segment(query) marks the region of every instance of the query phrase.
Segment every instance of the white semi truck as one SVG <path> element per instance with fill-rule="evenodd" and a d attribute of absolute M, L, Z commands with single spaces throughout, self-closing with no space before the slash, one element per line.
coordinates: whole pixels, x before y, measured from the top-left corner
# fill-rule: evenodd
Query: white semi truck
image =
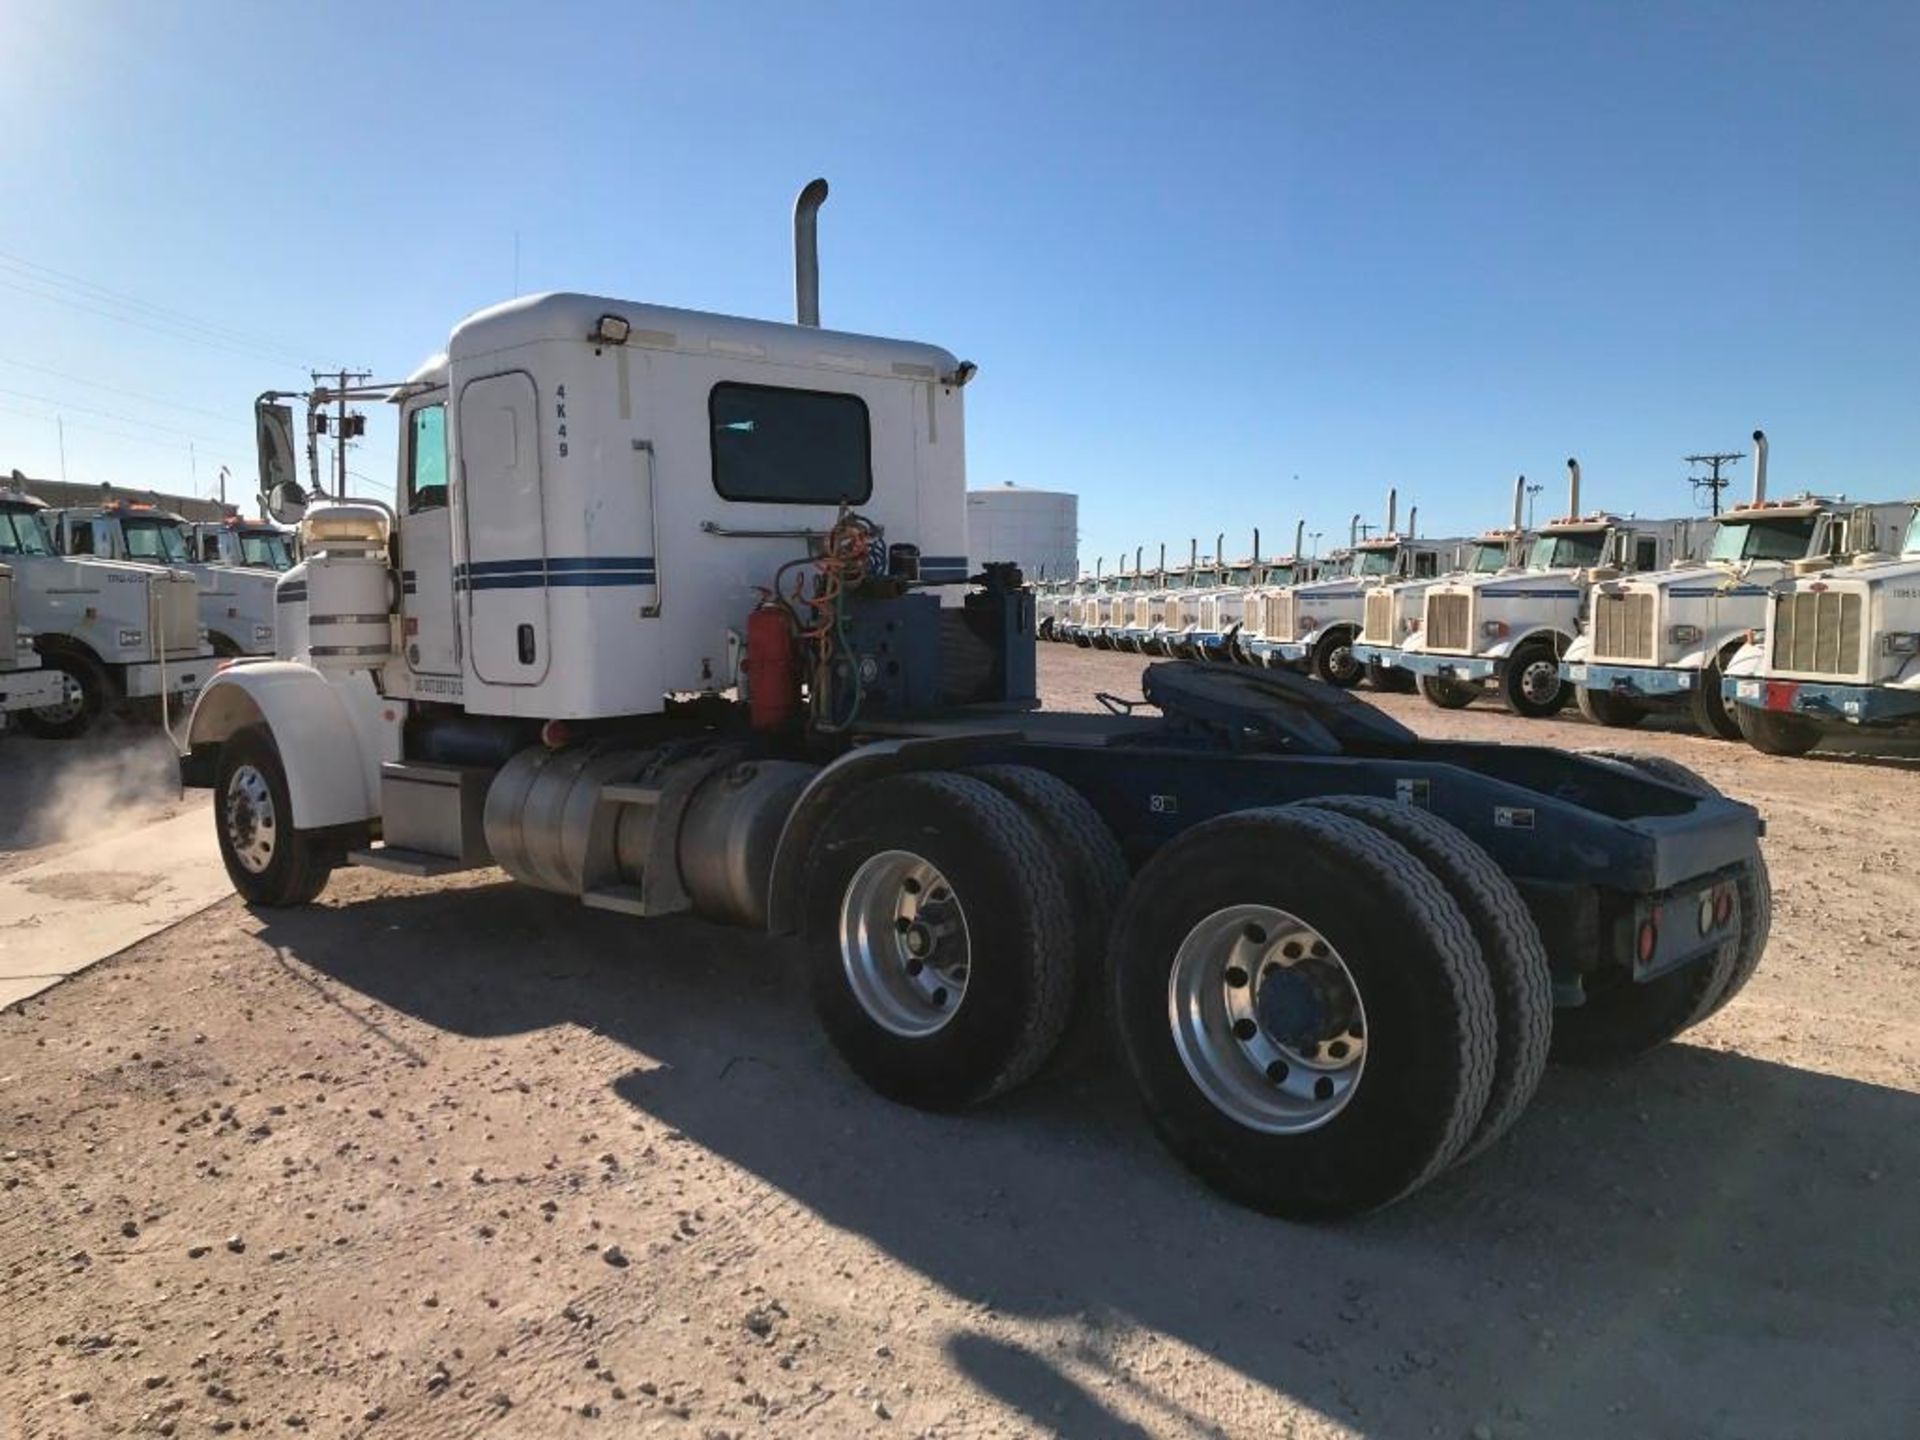
<path fill-rule="evenodd" d="M 1395 665 L 1414 674 L 1421 695 L 1440 708 L 1464 708 L 1488 687 L 1494 689 L 1512 713 L 1532 719 L 1556 714 L 1574 695 L 1561 673 L 1561 660 L 1575 639 L 1590 586 L 1622 572 L 1659 570 L 1688 553 L 1690 529 L 1687 520 L 1646 520 L 1580 511 L 1580 465 L 1570 458 L 1568 515 L 1539 528 L 1521 569 L 1456 578 L 1429 588 L 1424 597 L 1421 626 L 1404 641 Z"/>
<path fill-rule="evenodd" d="M 1870 730 L 1920 733 L 1920 507 L 1915 507 L 1899 542 L 1897 556 L 1862 549 L 1843 564 L 1779 578 L 1769 588 L 1765 625 L 1729 662 L 1723 688 L 1742 736 L 1767 755 L 1802 755 L 1829 735 Z"/>
<path fill-rule="evenodd" d="M 0 728 L 8 723 L 4 717 L 15 712 L 59 704 L 64 690 L 64 676 L 58 671 L 41 668 L 31 633 L 20 627 L 15 603 L 13 573 L 9 566 L 0 563 Z M 0 553 L 5 553 L 6 536 L 12 527 L 9 520 L 0 513 Z"/>
<path fill-rule="evenodd" d="M 1349 562 L 1340 576 L 1297 584 L 1265 595 L 1262 634 L 1245 646 L 1255 660 L 1271 668 L 1302 668 L 1324 682 L 1345 688 L 1358 684 L 1367 672 L 1353 652 L 1364 624 L 1366 599 L 1375 589 L 1403 581 L 1438 577 L 1458 539 L 1416 539 L 1418 506 L 1410 509 L 1408 529 L 1403 535 L 1397 528 L 1397 490 L 1388 490 L 1385 533 L 1369 539 L 1358 539 L 1359 516 L 1353 517 Z"/>
<path fill-rule="evenodd" d="M 0 489 L 0 561 L 11 567 L 18 624 L 31 634 L 44 668 L 59 675 L 60 695 L 56 701 L 17 712 L 21 729 L 48 738 L 71 738 L 84 732 L 101 713 L 124 708 L 166 716 L 185 707 L 211 672 L 214 659 L 199 622 L 198 585 L 191 573 L 165 565 L 59 554 L 44 518 L 48 506 L 19 488 Z"/>
<path fill-rule="evenodd" d="M 1655 710 L 1685 710 L 1701 733 L 1712 738 L 1740 738 L 1740 727 L 1722 692 L 1728 665 L 1753 632 L 1766 628 L 1771 587 L 1801 571 L 1822 569 L 1857 551 L 1872 551 L 1876 532 L 1891 539 L 1905 525 L 1905 506 L 1856 506 L 1806 493 L 1779 501 L 1768 497 L 1768 440 L 1758 429 L 1754 433 L 1754 480 L 1751 498 L 1715 518 L 1703 556 L 1660 571 L 1605 580 L 1594 587 L 1581 633 L 1567 649 L 1563 668 L 1583 714 L 1600 725 L 1631 728 Z"/>
<path fill-rule="evenodd" d="M 813 182 L 795 207 L 798 324 L 764 322 L 576 293 L 523 297 L 468 317 L 406 381 L 379 388 L 399 423 L 398 506 L 316 502 L 301 521 L 304 560 L 280 580 L 282 660 L 237 660 L 216 673 L 192 711 L 181 778 L 214 791 L 209 817 L 232 884 L 256 906 L 309 902 L 347 862 L 419 877 L 492 865 L 554 898 L 631 916 L 687 914 L 799 936 L 819 1025 L 853 1071 L 899 1102 L 950 1111 L 991 1099 L 1035 1075 L 1076 1014 L 1108 1013 L 1124 1063 L 1166 1144 L 1207 1181 L 1247 1205 L 1305 1219 L 1383 1206 L 1496 1140 L 1529 1104 L 1551 1045 L 1569 1058 L 1612 1058 L 1658 1045 L 1732 998 L 1761 956 L 1768 908 L 1754 812 L 1684 775 L 1536 749 L 1431 745 L 1351 696 L 1294 676 L 1177 662 L 1146 667 L 1147 711 L 1036 715 L 1032 597 L 1012 567 L 989 564 L 968 581 L 962 394 L 975 369 L 938 347 L 818 329 Z M 291 452 L 292 412 L 273 399 L 258 410 L 272 456 Z M 289 518 L 306 498 L 267 464 L 269 513 Z M 1553 845 L 1537 843 L 1534 814 L 1552 817 Z"/>
<path fill-rule="evenodd" d="M 1474 577 L 1495 575 L 1523 566 L 1531 537 L 1522 524 L 1526 485 L 1524 474 L 1516 479 L 1511 527 L 1486 531 L 1460 547 L 1456 565 L 1443 576 L 1404 581 L 1374 589 L 1366 597 L 1363 628 L 1353 653 L 1376 689 L 1413 690 L 1414 676 L 1398 664 L 1403 645 L 1419 630 L 1423 621 L 1425 596 L 1434 585 L 1457 576 Z"/>
<path fill-rule="evenodd" d="M 110 499 L 98 504 L 47 511 L 46 518 L 57 548 L 64 554 L 164 565 L 189 572 L 197 582 L 200 624 L 216 656 L 271 655 L 275 652 L 275 584 L 284 565 L 256 564 L 247 560 L 249 544 L 255 557 L 292 560 L 284 537 L 272 526 L 261 539 L 244 539 L 240 525 L 195 524 L 170 511 L 151 504 L 123 499 Z M 212 556 L 203 531 L 213 531 Z"/>
<path fill-rule="evenodd" d="M 296 532 L 267 520 L 254 520 L 230 514 L 222 521 L 202 521 L 191 524 L 191 543 L 194 562 L 284 573 L 294 565 L 293 544 Z"/>

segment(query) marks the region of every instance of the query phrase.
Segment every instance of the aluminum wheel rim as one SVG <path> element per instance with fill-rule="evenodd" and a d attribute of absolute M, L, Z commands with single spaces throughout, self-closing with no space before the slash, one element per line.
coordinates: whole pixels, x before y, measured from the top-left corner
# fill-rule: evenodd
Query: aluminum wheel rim
<path fill-rule="evenodd" d="M 1558 662 L 1547 660 L 1535 660 L 1524 667 L 1521 679 L 1523 692 L 1529 700 L 1541 704 L 1550 703 L 1557 695 L 1561 685 Z"/>
<path fill-rule="evenodd" d="M 238 863 L 251 874 L 263 873 L 272 862 L 277 834 L 277 818 L 271 791 L 263 775 L 252 765 L 241 765 L 230 776 L 224 800 L 224 822 L 230 847 Z"/>
<path fill-rule="evenodd" d="M 71 722 L 81 714 L 85 705 L 85 690 L 76 676 L 62 672 L 61 699 L 50 705 L 36 708 L 33 713 L 39 718 L 50 724 L 63 724 Z"/>
<path fill-rule="evenodd" d="M 1195 925 L 1176 951 L 1168 983 L 1169 1024 L 1176 1049 L 1191 1078 L 1215 1107 L 1240 1125 L 1269 1134 L 1302 1133 L 1325 1125 L 1343 1110 L 1360 1084 L 1367 1052 L 1365 1009 L 1356 984 L 1339 952 L 1309 924 L 1276 907 L 1249 904 L 1221 908 Z"/>
<path fill-rule="evenodd" d="M 948 1026 L 964 1002 L 970 975 L 970 934 L 965 913 L 950 882 L 934 864 L 912 852 L 888 849 L 864 860 L 848 883 L 841 908 L 840 941 L 843 965 L 851 990 L 864 1011 L 881 1027 L 905 1038 L 925 1038 Z"/>
<path fill-rule="evenodd" d="M 1344 643 L 1333 648 L 1329 655 L 1328 664 L 1329 673 L 1337 679 L 1346 679 L 1359 673 L 1359 666 L 1352 653 L 1351 643 Z"/>

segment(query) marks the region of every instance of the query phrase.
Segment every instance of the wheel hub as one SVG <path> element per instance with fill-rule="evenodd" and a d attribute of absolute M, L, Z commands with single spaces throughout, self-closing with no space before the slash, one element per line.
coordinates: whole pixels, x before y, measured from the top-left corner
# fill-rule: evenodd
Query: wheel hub
<path fill-rule="evenodd" d="M 62 674 L 60 699 L 50 705 L 36 708 L 33 713 L 47 723 L 56 725 L 69 723 L 81 713 L 85 704 L 85 692 L 78 679 L 70 674 Z"/>
<path fill-rule="evenodd" d="M 1361 1079 L 1367 1046 L 1364 1006 L 1350 971 L 1334 947 L 1308 923 L 1274 906 L 1240 905 L 1217 911 L 1196 924 L 1177 950 L 1169 977 L 1169 1019 L 1175 1046 L 1190 1076 L 1216 1107 L 1240 1124 L 1269 1133 L 1296 1133 L 1317 1128 L 1342 1111 Z"/>
<path fill-rule="evenodd" d="M 841 909 L 840 942 L 844 970 L 855 998 L 874 1021 L 890 1032 L 910 1038 L 924 1038 L 946 1027 L 963 1003 L 970 974 L 970 935 L 964 911 L 949 881 L 934 864 L 911 852 L 894 850 L 877 853 L 862 863 L 848 882 Z"/>
<path fill-rule="evenodd" d="M 1529 664 L 1523 672 L 1522 686 L 1528 698 L 1537 703 L 1550 703 L 1558 693 L 1561 684 L 1557 661 L 1538 660 Z"/>
<path fill-rule="evenodd" d="M 263 873 L 272 862 L 277 836 L 277 816 L 272 795 L 263 775 L 252 765 L 241 765 L 230 777 L 224 799 L 224 819 L 229 846 L 238 863 L 251 874 Z"/>

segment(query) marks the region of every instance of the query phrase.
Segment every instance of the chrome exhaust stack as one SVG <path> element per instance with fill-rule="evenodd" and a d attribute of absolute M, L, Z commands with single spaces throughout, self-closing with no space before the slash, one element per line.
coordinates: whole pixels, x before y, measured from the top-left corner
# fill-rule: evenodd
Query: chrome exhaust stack
<path fill-rule="evenodd" d="M 1390 487 L 1387 498 L 1386 519 L 1383 536 L 1391 536 L 1396 533 L 1397 515 L 1397 487 Z"/>
<path fill-rule="evenodd" d="M 1349 550 L 1358 545 L 1358 533 L 1361 517 L 1359 513 L 1355 513 L 1350 520 L 1350 531 Z"/>
<path fill-rule="evenodd" d="M 1517 532 L 1522 529 L 1526 486 L 1526 478 L 1523 474 L 1517 477 L 1514 489 L 1512 519 L 1511 528 Z"/>
<path fill-rule="evenodd" d="M 1768 452 L 1768 442 L 1764 431 L 1757 429 L 1752 434 L 1755 461 L 1752 503 L 1758 505 L 1766 499 L 1766 491 Z"/>
<path fill-rule="evenodd" d="M 1569 518 L 1576 519 L 1580 517 L 1580 466 L 1578 460 L 1570 457 L 1567 462 L 1569 477 Z"/>
<path fill-rule="evenodd" d="M 818 328 L 819 324 L 819 271 L 817 229 L 817 214 L 830 193 L 825 178 L 815 178 L 806 184 L 796 198 L 794 206 L 794 248 L 796 323 L 802 326 Z"/>
<path fill-rule="evenodd" d="M 1407 538 L 1411 539 L 1417 537 L 1417 519 L 1418 509 L 1417 505 L 1411 507 L 1408 514 L 1407 529 Z"/>
<path fill-rule="evenodd" d="M 1304 558 L 1304 519 L 1300 519 L 1297 524 L 1293 557 L 1296 562 Z"/>

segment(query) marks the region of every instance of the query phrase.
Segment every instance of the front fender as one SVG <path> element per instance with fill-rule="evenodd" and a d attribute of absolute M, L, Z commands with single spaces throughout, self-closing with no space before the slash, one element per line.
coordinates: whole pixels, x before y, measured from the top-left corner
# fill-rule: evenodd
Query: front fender
<path fill-rule="evenodd" d="M 306 665 L 278 660 L 235 664 L 217 672 L 199 694 L 188 724 L 187 743 L 190 755 L 215 749 L 242 728 L 263 723 L 271 733 L 285 769 L 295 827 L 308 830 L 371 820 L 379 814 L 379 769 L 382 758 L 398 758 L 398 707 L 381 699 L 364 673 L 335 681 Z"/>
<path fill-rule="evenodd" d="M 1562 658 L 1564 662 L 1572 664 L 1585 662 L 1591 654 L 1591 637 L 1583 632 L 1574 638 L 1572 642 L 1567 646 Z"/>
<path fill-rule="evenodd" d="M 1764 643 L 1750 642 L 1741 647 L 1724 668 L 1724 675 L 1729 680 L 1738 677 L 1752 678 L 1759 675 L 1763 668 L 1765 657 Z"/>

